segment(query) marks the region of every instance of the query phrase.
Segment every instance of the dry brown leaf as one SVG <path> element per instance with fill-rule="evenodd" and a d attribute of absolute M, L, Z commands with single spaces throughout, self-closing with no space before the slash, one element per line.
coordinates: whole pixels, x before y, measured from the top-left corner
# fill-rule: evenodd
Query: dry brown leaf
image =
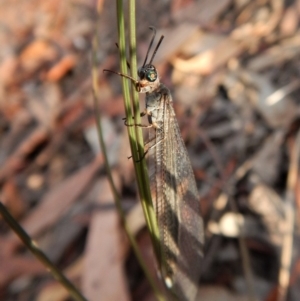
<path fill-rule="evenodd" d="M 171 29 L 162 31 L 164 36 L 165 36 L 163 43 L 161 44 L 161 48 L 157 54 L 155 58 L 156 63 L 164 62 L 174 55 L 188 40 L 193 35 L 198 32 L 198 26 L 195 24 L 187 22 L 184 22 L 179 24 L 175 27 Z"/>
<path fill-rule="evenodd" d="M 57 51 L 53 45 L 47 41 L 45 40 L 35 40 L 29 44 L 22 52 L 20 56 L 20 61 L 21 65 L 25 71 L 29 72 L 33 72 L 34 71 L 42 65 L 43 63 L 51 61 L 55 59 L 56 59 L 57 55 L 58 55 Z"/>
<path fill-rule="evenodd" d="M 182 21 L 188 20 L 196 23 L 202 26 L 206 26 L 215 20 L 219 15 L 221 13 L 231 4 L 231 0 L 204 0 L 200 1 L 195 1 L 183 9 L 176 11 L 174 15 L 174 19 L 179 23 L 184 22 Z"/>
<path fill-rule="evenodd" d="M 39 301 L 64 301 L 69 297 L 69 293 L 61 284 L 57 283 L 50 283 L 45 286 L 39 294 L 36 300 Z"/>
<path fill-rule="evenodd" d="M 53 82 L 58 81 L 66 75 L 66 73 L 70 71 L 75 65 L 77 61 L 76 56 L 72 54 L 69 54 L 64 57 L 58 62 L 49 70 L 45 76 L 45 79 Z"/>
<path fill-rule="evenodd" d="M 295 10 L 295 5 L 293 5 L 288 8 L 285 11 L 280 24 L 280 31 L 282 36 L 289 36 L 295 34 L 296 31 L 298 26 L 298 22 L 299 16 L 296 9 Z"/>
<path fill-rule="evenodd" d="M 38 274 L 42 274 L 46 272 L 46 268 L 36 259 L 26 255 L 22 256 L 17 255 L 15 256 L 11 254 L 3 255 L 5 254 L 0 254 L 0 271 L 2 271 L 0 274 L 0 288 L 5 286 L 8 282 L 22 275 L 31 276 L 35 276 Z"/>
<path fill-rule="evenodd" d="M 68 178 L 45 194 L 39 205 L 34 208 L 25 218 L 21 223 L 27 232 L 31 237 L 35 237 L 44 230 L 54 224 L 61 216 L 65 214 L 72 204 L 84 190 L 91 180 L 99 168 L 103 164 L 103 160 L 102 156 L 98 156 L 96 159 Z M 19 241 L 15 234 L 10 233 L 10 238 L 12 238 L 14 242 Z"/>
<path fill-rule="evenodd" d="M 298 31 L 293 37 L 283 40 L 279 43 L 267 49 L 266 51 L 259 54 L 251 59 L 247 65 L 247 69 L 258 72 L 262 71 L 272 66 L 278 66 L 282 64 L 286 61 L 298 56 L 300 52 L 300 32 Z"/>
<path fill-rule="evenodd" d="M 258 43 L 261 38 L 267 38 L 274 30 L 278 25 L 281 20 L 283 11 L 283 0 L 276 0 L 274 1 L 270 1 L 270 7 L 264 6 L 260 7 L 256 7 L 258 3 L 253 0 L 251 4 L 253 11 L 249 11 L 249 9 L 246 5 L 244 13 L 240 15 L 240 23 L 243 19 L 243 23 L 232 31 L 231 36 L 236 40 L 242 41 L 249 46 Z M 245 15 L 247 16 L 245 19 Z M 252 15 L 255 14 L 255 16 Z"/>
<path fill-rule="evenodd" d="M 0 91 L 1 89 L 1 88 L 6 86 L 14 81 L 14 75 L 17 69 L 18 65 L 18 60 L 16 56 L 10 55 L 3 60 L 0 65 Z"/>
<path fill-rule="evenodd" d="M 35 150 L 35 148 L 45 142 L 49 135 L 49 131 L 45 127 L 41 126 L 35 129 L 30 135 L 30 136 L 25 139 L 14 152 L 13 154 L 8 157 L 5 161 L 4 165 L 0 168 L 0 182 L 4 180 L 7 177 L 15 173 L 16 171 L 24 166 L 26 158 L 29 154 Z"/>
<path fill-rule="evenodd" d="M 219 41 L 217 44 L 213 44 L 212 47 L 204 51 L 188 60 L 184 60 L 180 58 L 176 58 L 172 60 L 172 63 L 176 69 L 187 73 L 192 72 L 196 74 L 202 75 L 206 75 L 210 74 L 223 65 L 225 65 L 230 59 L 239 55 L 243 48 L 239 43 L 227 37 L 219 36 Z M 198 42 L 201 43 L 201 41 Z"/>
<path fill-rule="evenodd" d="M 294 90 L 300 87 L 300 81 L 298 80 L 291 82 L 285 87 L 280 88 L 276 90 L 269 79 L 266 77 L 261 76 L 257 74 L 253 74 L 252 77 L 259 92 L 258 97 L 254 97 L 251 99 L 252 103 L 256 108 L 263 116 L 268 124 L 272 128 L 287 128 L 292 122 L 296 117 L 298 113 L 297 107 L 293 99 L 288 95 Z"/>
<path fill-rule="evenodd" d="M 245 301 L 249 300 L 249 296 L 245 295 L 245 296 L 234 293 L 223 287 L 219 286 L 203 286 L 205 287 L 200 287 L 198 295 L 197 301 L 203 300 L 216 301 Z"/>
<path fill-rule="evenodd" d="M 14 179 L 8 179 L 4 184 L 0 193 L 1 198 L 1 202 L 6 206 L 12 215 L 16 218 L 20 217 L 24 212 L 25 210 L 26 205 L 22 196 L 19 191 L 19 189 Z"/>
<path fill-rule="evenodd" d="M 105 300 L 120 301 L 130 300 L 130 299 L 124 272 L 124 257 L 126 245 L 121 237 L 121 227 L 118 214 L 114 205 L 113 197 L 109 184 L 107 180 L 102 180 L 99 184 L 99 194 L 97 198 L 97 202 L 103 209 L 93 213 L 90 225 L 88 239 L 85 251 L 85 265 L 82 282 L 83 290 L 84 295 L 91 301 Z"/>
<path fill-rule="evenodd" d="M 33 116 L 36 121 L 48 128 L 52 128 L 56 124 L 57 112 L 57 108 L 61 102 L 62 97 L 60 88 L 57 83 L 52 83 L 48 82 L 43 84 L 39 90 L 35 90 L 27 93 L 27 99 L 28 97 L 27 106 L 28 110 Z"/>
<path fill-rule="evenodd" d="M 259 181 L 261 181 L 266 184 L 273 185 L 278 179 L 278 171 L 280 164 L 281 166 L 282 146 L 285 138 L 284 134 L 285 134 L 283 130 L 275 131 L 266 139 L 257 152 L 253 160 L 253 171 L 255 175 L 259 177 Z"/>
<path fill-rule="evenodd" d="M 141 202 L 137 202 L 129 212 L 127 215 L 127 220 L 128 226 L 132 234 L 135 235 L 142 229 L 146 226 L 145 218 L 144 216 L 142 207 Z"/>
<path fill-rule="evenodd" d="M 270 187 L 262 184 L 258 184 L 252 191 L 250 195 L 248 200 L 250 208 L 261 217 L 265 227 L 273 244 L 279 246 L 282 244 L 282 232 L 284 228 L 284 219 L 285 215 L 284 208 L 284 204 L 280 196 Z"/>

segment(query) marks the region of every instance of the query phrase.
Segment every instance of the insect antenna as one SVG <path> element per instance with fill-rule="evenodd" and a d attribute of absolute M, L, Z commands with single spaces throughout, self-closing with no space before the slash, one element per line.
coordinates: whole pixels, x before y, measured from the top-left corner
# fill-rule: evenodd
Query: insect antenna
<path fill-rule="evenodd" d="M 129 79 L 136 84 L 139 82 L 134 78 L 128 75 L 118 72 L 112 70 L 104 69 L 103 72 L 108 72 L 116 74 L 122 77 L 128 78 Z"/>
<path fill-rule="evenodd" d="M 152 30 L 153 30 L 153 35 L 147 51 L 147 53 L 144 61 L 143 66 L 144 67 L 148 58 L 149 53 L 153 44 L 156 35 L 156 31 L 155 27 L 150 26 L 149 28 Z M 139 82 L 134 78 L 128 75 L 118 72 L 112 70 L 104 69 L 103 72 L 108 72 L 116 74 L 122 77 L 128 78 L 129 79 L 136 84 Z M 161 43 L 164 37 L 163 35 L 162 35 L 153 53 L 150 61 L 149 64 L 151 64 Z M 127 66 L 130 70 L 130 65 L 128 61 L 126 60 Z M 119 46 L 118 43 L 115 43 L 116 46 L 119 50 Z"/>
<path fill-rule="evenodd" d="M 148 58 L 149 53 L 155 38 L 156 34 L 156 28 L 151 26 L 150 25 L 149 29 L 153 30 L 153 35 L 147 51 L 147 53 L 142 67 L 144 67 Z"/>
<path fill-rule="evenodd" d="M 149 64 L 152 64 L 152 62 L 154 58 L 161 43 L 164 37 L 163 35 L 162 35 L 154 51 L 150 61 Z"/>
<path fill-rule="evenodd" d="M 122 77 L 128 78 L 129 79 L 136 84 L 137 84 L 137 80 L 134 78 L 128 75 L 118 72 L 112 70 L 104 69 L 103 72 L 108 72 L 116 74 Z M 126 63 L 128 68 L 130 69 L 130 65 L 127 59 L 126 58 Z M 118 43 L 115 43 L 116 47 L 120 50 L 119 45 Z"/>

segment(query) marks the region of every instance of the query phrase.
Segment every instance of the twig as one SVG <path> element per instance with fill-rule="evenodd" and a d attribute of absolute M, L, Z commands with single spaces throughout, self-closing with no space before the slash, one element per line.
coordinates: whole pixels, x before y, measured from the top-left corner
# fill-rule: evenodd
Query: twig
<path fill-rule="evenodd" d="M 69 292 L 72 297 L 77 301 L 88 301 L 79 291 L 63 274 L 58 267 L 55 266 L 45 254 L 37 245 L 37 243 L 33 241 L 27 233 L 11 215 L 4 205 L 0 202 L 0 213 L 2 214 L 3 218 L 17 235 L 18 235 L 25 245 L 35 256 L 50 272 L 56 280 L 60 282 Z"/>

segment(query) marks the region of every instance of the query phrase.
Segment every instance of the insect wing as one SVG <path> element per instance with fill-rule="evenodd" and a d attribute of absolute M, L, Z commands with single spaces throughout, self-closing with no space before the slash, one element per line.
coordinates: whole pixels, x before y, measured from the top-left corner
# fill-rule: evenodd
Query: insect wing
<path fill-rule="evenodd" d="M 200 277 L 204 243 L 204 233 L 203 220 L 200 213 L 200 201 L 194 175 L 189 157 L 183 140 L 181 136 L 179 127 L 176 118 L 174 118 L 172 130 L 174 131 L 171 136 L 176 137 L 176 139 L 172 139 L 174 148 L 177 144 L 176 159 L 176 179 L 177 211 L 177 216 L 179 220 L 178 235 L 178 247 L 180 251 L 176 267 L 175 281 L 177 295 L 182 296 L 179 300 L 194 300 L 196 296 Z"/>
<path fill-rule="evenodd" d="M 203 244 L 204 240 L 203 231 L 203 222 L 200 213 L 199 197 L 192 168 L 186 148 L 182 139 L 172 104 L 170 92 L 167 89 L 168 93 L 162 95 L 158 109 L 157 115 L 164 117 L 157 121 L 159 128 L 155 131 L 155 137 L 149 137 L 154 140 L 156 145 L 151 151 L 149 155 L 149 167 L 152 198 L 157 216 L 160 232 L 160 252 L 161 250 L 160 263 L 161 271 L 166 284 L 179 300 L 193 301 L 195 298 L 197 291 L 201 268 L 201 261 L 203 254 Z"/>

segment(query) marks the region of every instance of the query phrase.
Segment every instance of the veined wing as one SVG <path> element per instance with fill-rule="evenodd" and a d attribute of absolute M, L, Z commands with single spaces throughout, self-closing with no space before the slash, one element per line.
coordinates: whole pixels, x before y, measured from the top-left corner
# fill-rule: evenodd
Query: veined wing
<path fill-rule="evenodd" d="M 154 139 L 156 146 L 151 149 L 149 156 L 149 171 L 152 197 L 158 221 L 160 232 L 161 248 L 160 267 L 167 286 L 172 290 L 179 300 L 193 301 L 195 298 L 197 291 L 201 268 L 201 261 L 203 254 L 203 245 L 204 241 L 203 228 L 203 222 L 200 212 L 199 197 L 193 172 L 186 148 L 182 139 L 172 104 L 172 99 L 169 91 L 166 87 L 167 94 L 162 94 L 157 115 L 164 117 L 156 121 L 160 128 L 155 130 Z"/>

